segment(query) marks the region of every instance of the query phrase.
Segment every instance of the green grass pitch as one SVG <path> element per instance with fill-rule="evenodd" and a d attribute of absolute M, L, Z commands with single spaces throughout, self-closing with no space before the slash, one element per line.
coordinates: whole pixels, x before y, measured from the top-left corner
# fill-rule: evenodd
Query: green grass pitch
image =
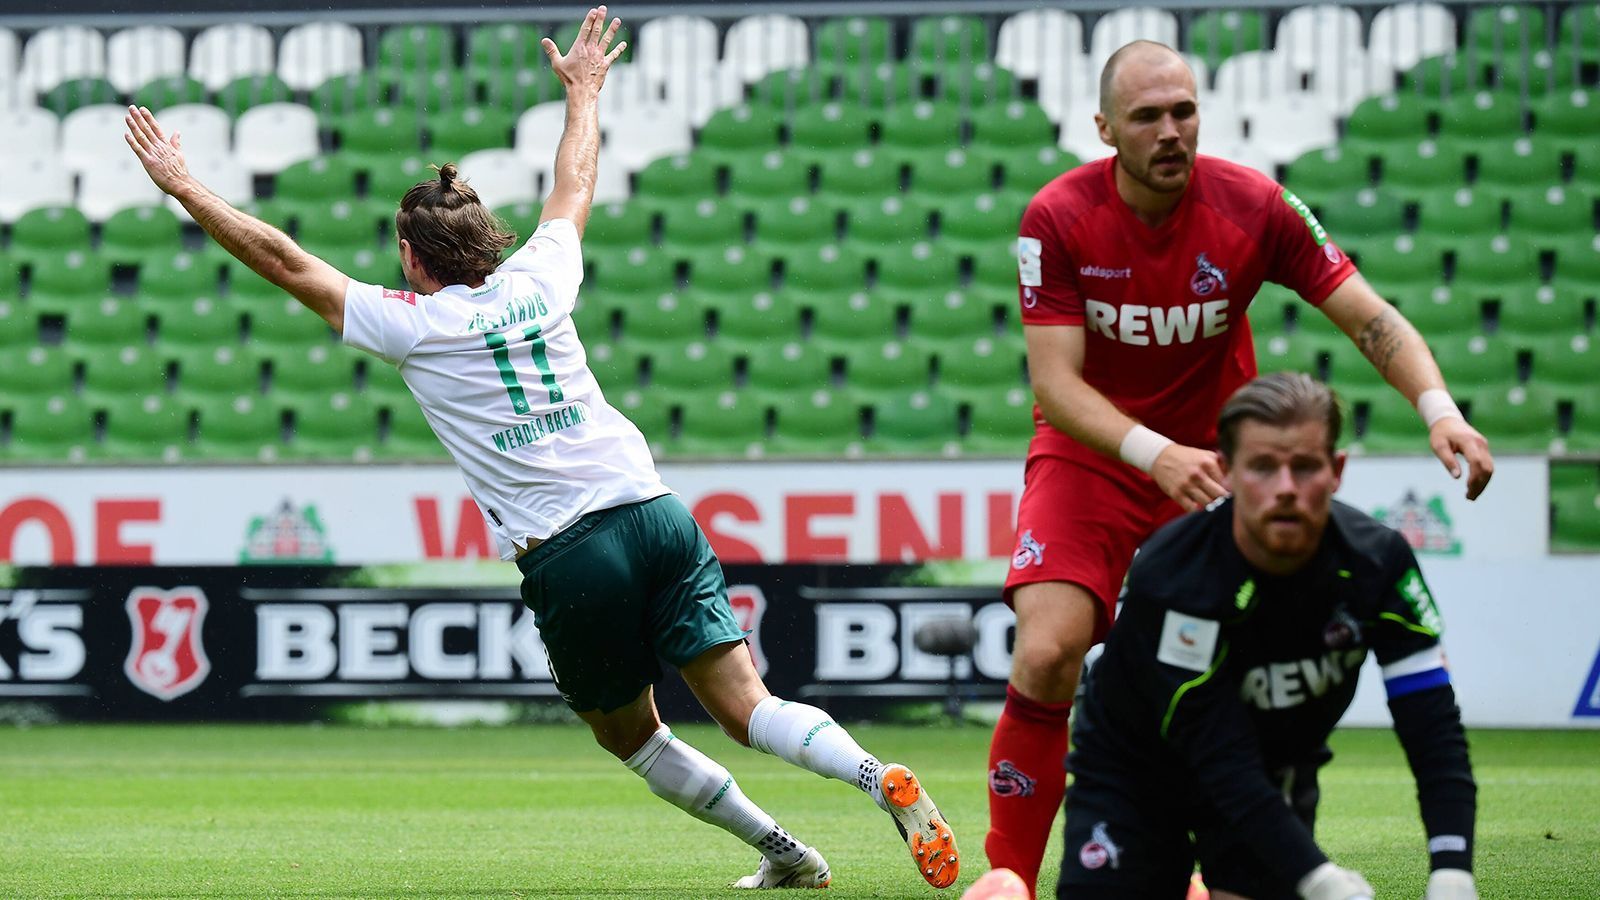
<path fill-rule="evenodd" d="M 286 726 L 61 726 L 0 731 L 0 897 L 231 897 L 514 898 L 559 897 L 699 898 L 735 895 L 725 884 L 755 868 L 757 853 L 649 795 L 643 783 L 596 747 L 581 727 L 554 725 L 461 729 Z M 1600 732 L 1477 732 L 1471 735 L 1480 791 L 1478 866 L 1485 898 L 1600 898 Z M 710 727 L 679 728 L 679 733 L 732 769 L 745 791 L 798 836 L 822 849 L 834 868 L 833 897 L 926 897 L 937 894 L 918 879 L 889 819 L 859 793 L 734 745 Z M 1325 772 L 1319 838 L 1337 861 L 1364 871 L 1382 897 L 1420 897 L 1426 861 L 1410 776 L 1394 738 L 1387 731 L 1346 731 L 1335 735 L 1336 760 Z M 916 768 L 954 825 L 965 856 L 961 882 L 944 896 L 953 898 L 984 869 L 986 728 L 853 726 L 865 747 Z M 1048 851 L 1047 865 L 1060 857 L 1059 836 Z"/>

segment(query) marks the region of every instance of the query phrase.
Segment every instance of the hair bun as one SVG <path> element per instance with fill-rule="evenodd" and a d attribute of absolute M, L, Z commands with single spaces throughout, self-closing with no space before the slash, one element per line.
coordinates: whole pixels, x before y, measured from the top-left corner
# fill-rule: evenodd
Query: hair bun
<path fill-rule="evenodd" d="M 458 179 L 459 173 L 458 167 L 453 163 L 447 163 L 441 167 L 436 167 L 439 173 L 439 180 L 444 187 L 449 188 L 453 186 L 454 182 Z"/>

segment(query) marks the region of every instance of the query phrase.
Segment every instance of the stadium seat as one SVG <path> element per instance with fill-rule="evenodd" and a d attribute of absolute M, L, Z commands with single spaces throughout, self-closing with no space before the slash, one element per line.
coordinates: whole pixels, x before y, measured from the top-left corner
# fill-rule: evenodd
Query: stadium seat
<path fill-rule="evenodd" d="M 1246 145 L 1260 152 L 1273 163 L 1287 163 L 1297 159 L 1310 150 L 1335 144 L 1337 137 L 1335 122 L 1326 101 L 1316 95 L 1290 94 L 1275 98 L 1265 107 L 1249 107 L 1250 138 Z M 1210 129 L 1207 112 L 1202 112 L 1202 119 Z"/>
<path fill-rule="evenodd" d="M 379 235 L 379 224 L 363 205 L 339 198 L 330 203 L 305 205 L 304 214 L 297 216 L 295 233 L 298 241 L 315 253 L 330 253 L 337 249 L 346 249 L 374 246 Z"/>
<path fill-rule="evenodd" d="M 378 439 L 379 412 L 365 397 L 350 393 L 336 392 L 324 396 L 309 398 L 289 406 L 293 424 L 290 441 L 284 452 L 284 458 L 291 459 L 367 462 L 373 458 Z"/>
<path fill-rule="evenodd" d="M 774 455 L 859 458 L 862 454 L 862 411 L 857 401 L 847 393 L 812 388 L 773 396 L 774 422 L 769 448 Z"/>
<path fill-rule="evenodd" d="M 1468 419 L 1490 442 L 1496 453 L 1547 454 L 1559 439 L 1558 409 L 1556 396 L 1543 385 L 1530 385 L 1501 389 L 1494 388 L 1463 394 Z"/>
<path fill-rule="evenodd" d="M 269 103 L 292 102 L 294 98 L 293 91 L 274 74 L 244 75 L 228 83 L 214 94 L 213 102 L 235 119 L 246 110 Z"/>
<path fill-rule="evenodd" d="M 1071 153 L 1054 146 L 1036 148 L 1021 148 L 999 159 L 1005 191 L 1024 195 L 1026 199 L 1054 178 L 1079 165 L 1081 161 Z"/>
<path fill-rule="evenodd" d="M 664 247 L 678 247 L 680 251 L 712 247 L 719 248 L 743 243 L 745 230 L 743 212 L 736 204 L 712 198 L 696 199 L 685 197 L 660 202 L 658 206 L 662 223 L 662 242 Z"/>
<path fill-rule="evenodd" d="M 1528 137 L 1517 137 L 1508 141 L 1480 146 L 1476 154 L 1477 163 L 1475 187 L 1501 192 L 1548 187 L 1560 181 L 1563 167 L 1562 148 L 1555 144 Z"/>
<path fill-rule="evenodd" d="M 1437 238 L 1420 233 L 1413 235 L 1402 235 L 1391 240 L 1380 239 L 1362 243 L 1348 241 L 1341 245 L 1354 256 L 1364 275 L 1381 292 L 1408 287 L 1431 287 L 1443 281 L 1443 267 L 1442 250 Z"/>
<path fill-rule="evenodd" d="M 169 107 L 161 111 L 159 119 L 162 126 L 168 133 L 181 133 L 184 151 L 198 158 L 203 157 L 225 156 L 231 153 L 233 144 L 232 135 L 234 122 L 228 115 L 215 106 L 205 103 L 188 103 Z"/>
<path fill-rule="evenodd" d="M 1462 56 L 1452 52 L 1428 58 L 1400 73 L 1400 90 L 1402 94 L 1415 95 L 1434 104 L 1448 99 L 1472 94 L 1488 89 L 1493 81 L 1493 66 L 1489 60 L 1472 55 Z"/>
<path fill-rule="evenodd" d="M 679 343 L 666 343 L 651 348 L 649 355 L 647 388 L 662 391 L 731 389 L 734 385 L 735 357 L 731 348 L 701 340 Z"/>
<path fill-rule="evenodd" d="M 624 254 L 613 254 L 605 259 L 592 261 L 591 288 L 622 296 L 657 295 L 662 291 L 674 288 L 678 282 L 676 261 L 666 254 L 641 247 L 633 247 Z"/>
<path fill-rule="evenodd" d="M 154 80 L 183 74 L 185 61 L 185 38 L 177 29 L 167 26 L 146 25 L 118 30 L 106 41 L 106 79 L 121 93 L 130 94 L 140 87 Z"/>
<path fill-rule="evenodd" d="M 63 116 L 78 109 L 91 105 L 116 104 L 120 103 L 120 94 L 105 78 L 79 78 L 61 83 L 51 90 L 39 96 L 39 104 Z"/>
<path fill-rule="evenodd" d="M 1600 284 L 1600 234 L 1581 233 L 1572 235 L 1555 245 L 1553 283 L 1559 286 L 1584 291 L 1589 297 L 1597 297 L 1595 285 Z"/>
<path fill-rule="evenodd" d="M 135 402 L 141 396 L 166 394 L 168 384 L 167 361 L 145 343 L 142 331 L 136 335 L 129 335 L 129 340 L 137 340 L 138 344 L 130 343 L 120 347 L 100 347 L 84 354 L 82 391 L 85 402 L 99 409 L 107 409 Z"/>
<path fill-rule="evenodd" d="M 1381 159 L 1381 185 L 1407 198 L 1414 198 L 1429 191 L 1466 185 L 1467 150 L 1463 145 L 1445 141 L 1424 140 L 1419 143 L 1410 145 L 1391 145 L 1384 150 Z"/>
<path fill-rule="evenodd" d="M 335 123 L 345 116 L 383 106 L 391 101 L 392 83 L 380 71 L 364 69 L 347 74 L 332 76 L 313 89 L 309 94 L 308 105 L 316 111 L 322 122 Z"/>
<path fill-rule="evenodd" d="M 168 342 L 163 345 L 165 358 L 176 364 L 177 391 L 190 396 L 211 396 L 231 399 L 237 396 L 256 396 L 262 393 L 264 359 L 255 349 L 238 346 L 236 337 L 227 344 L 207 345 L 198 343 L 191 347 L 181 347 Z"/>
<path fill-rule="evenodd" d="M 173 348 L 208 348 L 236 345 L 240 342 L 242 331 L 242 316 L 239 305 L 231 301 L 221 301 L 212 297 L 201 296 L 192 298 L 173 298 L 168 306 L 156 311 L 159 323 L 158 331 L 163 345 Z"/>
<path fill-rule="evenodd" d="M 846 230 L 849 240 L 860 245 L 892 245 L 904 242 L 925 240 L 930 232 L 930 224 L 933 208 L 926 199 L 913 195 L 891 195 L 883 197 L 871 197 L 845 208 Z"/>
<path fill-rule="evenodd" d="M 939 338 L 921 341 L 935 354 L 938 376 L 936 390 L 972 404 L 996 402 L 1009 391 L 1025 387 L 1025 354 L 1009 342 L 995 339 L 992 318 L 988 323 L 974 322 L 960 330 L 950 329 Z M 913 323 L 919 310 L 913 309 Z M 914 336 L 924 333 L 913 330 Z"/>
<path fill-rule="evenodd" d="M 764 456 L 769 410 L 757 392 L 710 391 L 682 393 L 680 434 L 670 447 L 675 454 L 714 457 L 757 458 Z"/>
<path fill-rule="evenodd" d="M 682 154 L 658 159 L 637 173 L 636 182 L 638 193 L 650 196 L 698 199 L 718 196 L 718 163 L 704 154 Z"/>
<path fill-rule="evenodd" d="M 811 341 L 829 353 L 839 355 L 852 352 L 862 344 L 877 345 L 898 335 L 901 312 L 898 303 L 900 296 L 890 291 L 863 291 L 854 291 L 846 297 L 828 297 L 813 306 L 811 325 Z"/>
<path fill-rule="evenodd" d="M 1551 499 L 1554 512 L 1551 535 L 1551 549 L 1555 552 L 1595 553 L 1600 550 L 1600 492 L 1591 486 L 1563 487 L 1558 489 L 1553 485 Z"/>
<path fill-rule="evenodd" d="M 1446 187 L 1433 191 L 1419 193 L 1416 198 L 1418 210 L 1417 231 L 1423 234 L 1453 238 L 1490 236 L 1502 232 L 1503 208 L 1504 204 L 1501 196 L 1488 190 Z"/>
<path fill-rule="evenodd" d="M 695 292 L 720 295 L 739 294 L 770 289 L 774 284 L 775 257 L 761 251 L 734 245 L 720 247 L 710 246 L 686 253 L 689 287 Z"/>
<path fill-rule="evenodd" d="M 717 341 L 730 347 L 734 352 L 749 355 L 769 352 L 771 348 L 799 340 L 802 336 L 802 311 L 791 295 L 762 289 L 741 294 L 714 295 L 710 304 L 715 323 Z"/>
<path fill-rule="evenodd" d="M 908 59 L 924 64 L 936 64 L 953 61 L 972 62 L 984 62 L 990 59 L 988 30 L 980 17 L 967 15 L 946 15 L 934 17 L 920 17 L 912 20 L 909 37 Z"/>
<path fill-rule="evenodd" d="M 1042 108 L 1036 104 L 1021 100 L 974 109 L 971 113 L 972 142 L 975 146 L 1007 150 L 1049 145 L 1053 143 L 1057 128 Z"/>
<path fill-rule="evenodd" d="M 1353 8 L 1334 4 L 1320 3 L 1292 8 L 1278 20 L 1273 46 L 1282 55 L 1303 71 L 1310 71 L 1330 60 L 1344 58 L 1364 52 L 1362 37 L 1364 28 L 1360 12 Z"/>
<path fill-rule="evenodd" d="M 1170 11 L 1148 6 L 1121 7 L 1100 16 L 1096 21 L 1091 32 L 1089 58 L 1092 71 L 1098 74 L 1111 54 L 1120 47 L 1136 39 L 1152 40 L 1173 47 L 1179 47 L 1179 28 L 1176 16 Z"/>
<path fill-rule="evenodd" d="M 718 111 L 744 102 L 744 84 L 732 71 L 716 67 L 688 67 L 669 72 L 659 84 L 663 101 L 689 122 L 692 127 L 701 127 Z M 648 80 L 656 77 L 645 72 L 647 83 L 658 83 Z"/>
<path fill-rule="evenodd" d="M 1369 52 L 1387 57 L 1397 69 L 1409 68 L 1425 58 L 1452 50 L 1457 46 L 1456 25 L 1453 14 L 1443 5 L 1430 2 L 1404 2 L 1380 8 L 1373 18 L 1368 39 Z"/>
<path fill-rule="evenodd" d="M 1594 376 L 1600 361 L 1600 344 L 1587 335 L 1574 330 L 1566 333 L 1552 332 L 1545 337 L 1532 339 L 1526 342 L 1532 349 L 1532 362 L 1530 382 L 1551 386 L 1570 399 L 1584 397 L 1600 401 L 1600 396 L 1594 389 Z"/>
<path fill-rule="evenodd" d="M 186 397 L 197 411 L 198 433 L 193 452 L 197 458 L 224 461 L 273 461 L 278 459 L 282 451 L 282 415 L 270 404 L 261 399 L 248 396 L 237 396 L 230 398 L 207 399 Z"/>
<path fill-rule="evenodd" d="M 403 73 L 453 68 L 456 62 L 456 47 L 452 30 L 442 25 L 406 25 L 387 28 L 379 38 L 377 53 L 377 67 L 383 71 Z"/>
<path fill-rule="evenodd" d="M 531 203 L 540 199 L 539 182 L 540 176 L 537 170 L 529 168 L 525 161 L 511 149 L 496 147 L 465 153 L 457 161 L 461 174 L 479 196 L 481 202 L 491 207 L 499 207 L 517 203 Z"/>
<path fill-rule="evenodd" d="M 1479 297 L 1497 297 L 1506 287 L 1533 285 L 1540 281 L 1540 265 L 1537 251 L 1527 240 L 1501 235 L 1489 238 L 1458 242 L 1455 246 L 1454 285 L 1458 291 L 1476 290 Z"/>
<path fill-rule="evenodd" d="M 1405 229 L 1406 203 L 1399 197 L 1382 188 L 1365 187 L 1350 191 L 1327 194 L 1317 205 L 1317 218 L 1336 241 L 1352 238 L 1395 238 Z"/>
<path fill-rule="evenodd" d="M 809 153 L 813 151 L 852 151 L 866 146 L 879 118 L 876 113 L 855 104 L 829 101 L 796 109 L 788 121 L 790 148 Z"/>
<path fill-rule="evenodd" d="M 63 116 L 59 135 L 62 164 L 77 173 L 109 160 L 132 156 L 124 140 L 126 107 L 113 103 L 98 103 L 77 108 Z"/>
<path fill-rule="evenodd" d="M 263 26 L 243 23 L 207 27 L 195 37 L 189 56 L 189 74 L 206 85 L 209 90 L 217 91 L 241 77 L 268 75 L 275 73 L 274 44 L 271 33 Z"/>
<path fill-rule="evenodd" d="M 834 242 L 838 236 L 839 213 L 830 206 L 804 196 L 753 201 L 748 208 L 752 211 L 754 222 L 754 247 L 769 255 L 787 251 L 790 247 L 817 246 Z"/>
<path fill-rule="evenodd" d="M 316 158 L 330 161 L 330 171 L 318 174 L 335 183 L 343 183 L 345 178 L 357 178 L 357 163 L 365 167 L 368 199 L 386 201 L 390 206 L 391 215 L 406 192 L 420 182 L 437 179 L 438 173 L 430 167 L 429 158 L 416 151 L 405 154 L 364 156 L 353 160 L 342 154 Z M 301 201 L 301 205 L 325 205 L 325 200 L 320 197 Z M 284 172 L 296 171 L 296 182 L 306 174 L 299 167 L 304 164 L 297 164 Z M 349 196 L 350 195 L 330 192 L 325 197 Z M 296 196 L 301 192 L 302 186 L 297 183 L 294 189 Z M 281 172 L 277 183 L 282 184 L 283 176 Z M 312 181 L 320 181 L 322 177 L 316 177 Z"/>
<path fill-rule="evenodd" d="M 805 392 L 828 389 L 833 385 L 833 360 L 829 353 L 814 342 L 791 341 L 770 347 L 767 352 L 749 354 L 746 359 L 746 384 L 749 389 L 778 392 Z"/>
<path fill-rule="evenodd" d="M 486 106 L 465 106 L 428 115 L 425 122 L 429 138 L 429 154 L 447 161 L 457 161 L 468 153 L 488 149 L 511 148 L 516 118 L 512 113 Z"/>
<path fill-rule="evenodd" d="M 838 71 L 870 67 L 893 59 L 892 40 L 892 26 L 886 18 L 856 16 L 826 20 L 816 30 L 816 62 L 819 67 Z"/>
<path fill-rule="evenodd" d="M 949 398 L 922 389 L 881 397 L 871 406 L 871 434 L 862 446 L 865 453 L 877 455 L 927 455 L 954 456 L 960 454 L 958 406 Z"/>
<path fill-rule="evenodd" d="M 8 163 L 9 176 L 6 191 L 0 193 L 0 222 L 11 222 L 34 208 L 70 205 L 74 197 L 72 173 L 51 157 L 38 157 Z"/>
<path fill-rule="evenodd" d="M 1530 238 L 1536 245 L 1547 246 L 1551 238 L 1562 239 L 1595 231 L 1595 210 L 1596 198 L 1583 190 L 1552 186 L 1541 188 L 1537 187 L 1510 197 L 1510 232 Z"/>
<path fill-rule="evenodd" d="M 631 173 L 664 156 L 687 153 L 694 147 L 688 119 L 681 111 L 663 104 L 650 104 L 601 121 L 609 160 L 622 166 Z M 555 104 L 557 113 L 552 122 L 535 125 L 527 121 L 527 115 L 518 120 L 517 152 L 544 170 L 553 167 L 556 143 L 561 133 L 565 103 Z M 539 134 L 527 129 L 540 128 Z"/>
<path fill-rule="evenodd" d="M 1060 69 L 1080 59 L 1085 50 L 1082 22 L 1076 14 L 1054 8 L 1042 8 L 1023 11 L 1012 15 L 1001 23 L 996 43 L 995 64 L 1025 79 L 1039 79 L 1046 70 Z"/>
<path fill-rule="evenodd" d="M 6 458 L 19 462 L 85 462 L 95 453 L 93 413 L 85 403 L 71 396 L 43 394 L 12 399 L 10 442 L 5 451 Z"/>
<path fill-rule="evenodd" d="M 59 257 L 62 251 L 73 249 L 87 250 L 90 246 L 91 226 L 87 218 L 76 207 L 68 205 L 55 205 L 34 208 L 16 219 L 12 226 L 9 253 L 15 259 L 25 262 L 42 261 Z"/>
<path fill-rule="evenodd" d="M 628 344 L 592 343 L 586 347 L 588 364 L 601 386 L 607 393 L 628 391 L 638 387 L 642 379 L 643 356 L 642 349 Z"/>
<path fill-rule="evenodd" d="M 865 286 L 866 260 L 859 250 L 846 246 L 831 244 L 812 249 L 808 248 L 786 258 L 784 268 L 784 286 L 794 289 L 835 296 L 845 296 Z"/>
<path fill-rule="evenodd" d="M 813 66 L 769 72 L 748 87 L 748 102 L 786 111 L 792 114 L 832 101 L 836 93 L 837 77 L 835 73 Z"/>
<path fill-rule="evenodd" d="M 183 74 L 151 80 L 132 91 L 131 104 L 148 108 L 159 116 L 162 109 L 172 106 L 190 103 L 202 103 L 208 101 L 208 92 L 203 83 Z"/>
<path fill-rule="evenodd" d="M 45 93 L 68 81 L 85 78 L 99 78 L 105 74 L 105 38 L 98 30 L 82 25 L 59 25 L 44 27 L 33 33 L 24 46 L 17 76 L 19 83 L 34 92 Z"/>
<path fill-rule="evenodd" d="M 1449 336 L 1467 336 L 1484 333 L 1483 302 L 1477 298 L 1457 298 L 1456 293 L 1445 285 L 1423 286 L 1389 294 L 1385 297 L 1397 305 L 1401 313 L 1424 337 Z"/>
<path fill-rule="evenodd" d="M 347 198 L 355 195 L 357 168 L 349 154 L 319 156 L 291 166 L 277 173 L 273 181 L 276 197 L 297 201 L 314 201 L 325 205 L 329 198 Z"/>
<path fill-rule="evenodd" d="M 1287 334 L 1279 334 L 1261 342 L 1256 346 L 1259 372 L 1266 373 L 1283 371 L 1302 372 L 1315 375 L 1319 373 L 1320 365 L 1319 360 L 1324 343 L 1310 338 L 1301 332 Z"/>
<path fill-rule="evenodd" d="M 1467 17 L 1466 44 L 1476 47 L 1480 52 L 1490 53 L 1527 48 L 1531 52 L 1543 49 L 1548 45 L 1545 13 L 1536 6 L 1508 3 L 1495 6 L 1487 6 L 1474 9 Z"/>
<path fill-rule="evenodd" d="M 853 346 L 840 346 L 841 354 L 844 358 L 845 383 L 860 394 L 878 397 L 904 392 L 926 390 L 930 385 L 933 368 L 932 351 L 924 344 L 895 340 L 884 340 L 882 335 L 894 333 L 880 331 L 875 335 L 876 339 L 861 341 Z"/>
<path fill-rule="evenodd" d="M 1368 152 L 1377 151 L 1382 145 L 1397 144 L 1413 144 L 1431 134 L 1431 120 L 1435 111 L 1435 103 L 1417 95 L 1403 92 L 1386 94 L 1362 101 L 1352 112 L 1346 126 L 1346 140 Z"/>
<path fill-rule="evenodd" d="M 1430 339 L 1429 344 L 1448 384 L 1455 390 L 1474 391 L 1513 386 L 1518 383 L 1518 363 L 1516 350 L 1508 340 L 1473 336 L 1462 338 L 1439 337 Z"/>
<path fill-rule="evenodd" d="M 716 24 L 704 16 L 686 15 L 668 15 L 646 20 L 638 29 L 635 63 L 653 80 L 660 82 L 684 73 L 714 68 L 719 57 L 719 34 Z"/>
<path fill-rule="evenodd" d="M 881 247 L 874 251 L 877 284 L 881 287 L 909 292 L 937 294 L 960 287 L 961 280 L 961 260 L 957 253 L 943 242 L 931 241 L 918 241 L 914 243 L 901 242 L 895 245 Z"/>
<path fill-rule="evenodd" d="M 324 342 L 319 342 L 308 346 L 284 347 L 274 350 L 268 358 L 270 367 L 270 395 L 276 403 L 292 405 L 302 405 L 322 398 L 355 391 L 356 352 Z"/>
<path fill-rule="evenodd" d="M 962 452 L 966 455 L 983 455 L 1023 457 L 1035 432 L 1032 396 L 1025 389 L 1015 388 L 984 402 L 971 402 L 969 409 L 969 428 L 962 440 Z"/>
<path fill-rule="evenodd" d="M 886 62 L 867 68 L 847 68 L 839 72 L 839 95 L 841 102 L 874 109 L 880 117 L 890 108 L 903 107 L 926 101 L 924 93 L 924 77 L 919 72 L 914 72 L 909 64 Z"/>
<path fill-rule="evenodd" d="M 613 249 L 646 246 L 652 243 L 653 213 L 642 204 L 608 203 L 594 206 L 584 237 L 585 246 Z"/>
<path fill-rule="evenodd" d="M 996 186 L 996 167 L 988 154 L 970 154 L 961 147 L 923 151 L 905 151 L 901 157 L 907 165 L 910 189 L 929 195 L 958 196 L 994 190 Z"/>
<path fill-rule="evenodd" d="M 102 160 L 80 174 L 78 207 L 91 221 L 102 222 L 121 210 L 135 206 L 150 206 L 162 202 L 165 196 L 150 179 L 137 158 L 130 152 L 121 157 Z"/>
<path fill-rule="evenodd" d="M 847 202 L 863 197 L 896 193 L 901 185 L 901 163 L 893 155 L 868 148 L 848 150 L 818 156 L 819 192 Z"/>
<path fill-rule="evenodd" d="M 1317 204 L 1320 199 L 1336 192 L 1365 187 L 1370 183 L 1370 164 L 1368 155 L 1346 146 L 1334 146 L 1323 149 L 1308 151 L 1287 166 L 1284 184 L 1308 203 Z"/>
<path fill-rule="evenodd" d="M 1215 71 L 1222 62 L 1242 53 L 1263 50 L 1268 42 L 1265 18 L 1259 12 L 1246 10 L 1211 10 L 1196 17 L 1188 23 L 1186 50 L 1204 60 L 1209 68 Z"/>
<path fill-rule="evenodd" d="M 883 144 L 889 147 L 913 150 L 953 147 L 959 143 L 961 120 L 958 112 L 954 107 L 927 101 L 922 101 L 911 105 L 890 110 L 883 119 L 881 137 Z"/>
<path fill-rule="evenodd" d="M 987 251 L 997 243 L 997 237 L 1014 235 L 1018 228 L 1026 199 L 1015 193 L 981 193 L 951 198 L 937 209 L 940 240 L 960 254 L 971 255 Z"/>
<path fill-rule="evenodd" d="M 249 309 L 249 334 L 251 343 L 269 351 L 290 347 L 305 347 L 330 341 L 331 333 L 325 321 L 294 299 L 286 298 L 276 303 L 256 304 Z"/>
<path fill-rule="evenodd" d="M 472 28 L 467 35 L 465 64 L 475 80 L 484 81 L 499 72 L 532 70 L 548 65 L 541 44 L 544 32 L 534 25 L 506 22 L 480 25 Z M 561 52 L 565 53 L 571 44 L 561 44 Z"/>
<path fill-rule="evenodd" d="M 13 142 L 0 148 L 0 161 L 9 165 L 15 161 L 55 157 L 58 152 L 60 121 L 56 115 L 44 109 L 31 105 L 20 105 L 8 108 L 0 102 L 0 129 L 9 134 L 28 135 L 28 141 Z M 4 93 L 4 84 L 0 81 L 0 94 Z"/>
<path fill-rule="evenodd" d="M 144 345 L 147 341 L 147 313 L 133 302 L 113 297 L 105 297 L 96 302 L 91 300 L 79 304 L 66 315 L 65 347 L 89 360 L 96 360 L 108 349 L 114 350 L 127 345 Z"/>
<path fill-rule="evenodd" d="M 643 347 L 657 348 L 672 344 L 682 344 L 707 340 L 707 311 L 691 294 L 663 293 L 650 301 L 638 300 L 623 307 L 621 317 L 621 334 L 623 338 Z"/>
<path fill-rule="evenodd" d="M 105 412 L 104 441 L 98 449 L 98 455 L 110 460 L 180 462 L 188 454 L 191 423 L 190 409 L 172 399 L 157 395 L 145 395 L 135 400 L 108 408 Z"/>
<path fill-rule="evenodd" d="M 333 21 L 305 23 L 291 27 L 284 34 L 278 48 L 277 76 L 295 91 L 306 91 L 319 87 L 331 79 L 361 72 L 364 67 L 364 46 L 361 32 L 351 25 Z"/>
<path fill-rule="evenodd" d="M 1348 388 L 1380 388 L 1387 384 L 1384 378 L 1353 342 L 1328 342 L 1325 351 L 1328 355 L 1326 377 L 1328 383 L 1341 390 Z"/>
<path fill-rule="evenodd" d="M 435 435 L 418 405 L 414 401 L 388 408 L 382 443 L 374 448 L 373 459 L 422 461 L 448 459 L 448 453 Z"/>
<path fill-rule="evenodd" d="M 13 355 L 40 344 L 40 326 L 39 315 L 22 304 L 0 298 L 0 351 Z M 0 289 L 4 289 L 2 282 Z"/>
<path fill-rule="evenodd" d="M 162 206 L 142 206 L 123 209 L 107 218 L 101 226 L 101 257 L 114 264 L 139 265 L 144 259 L 154 256 L 170 256 L 182 249 L 183 241 L 180 222 L 174 213 Z"/>
<path fill-rule="evenodd" d="M 722 58 L 723 67 L 732 71 L 746 84 L 755 82 L 771 72 L 804 67 L 810 63 L 810 34 L 805 22 L 793 16 L 777 14 L 761 14 L 742 17 L 729 27 L 725 36 Z"/>
<path fill-rule="evenodd" d="M 1600 135 L 1600 117 L 1596 114 L 1600 106 L 1600 99 L 1592 89 L 1577 88 L 1565 91 L 1552 91 L 1546 96 L 1534 99 L 1533 108 L 1534 132 L 1544 142 L 1553 142 L 1565 148 L 1575 142 L 1591 141 Z"/>
<path fill-rule="evenodd" d="M 1525 132 L 1520 98 L 1508 92 L 1485 91 L 1453 97 L 1441 104 L 1438 112 L 1440 141 L 1447 139 L 1477 143 L 1507 141 L 1520 137 Z"/>
<path fill-rule="evenodd" d="M 110 268 L 106 261 L 96 255 L 80 250 L 69 250 L 50 258 L 37 258 L 31 267 L 28 301 L 33 308 L 45 313 L 68 310 L 86 301 L 90 302 L 109 293 L 111 285 Z"/>
<path fill-rule="evenodd" d="M 275 173 L 290 165 L 315 157 L 321 152 L 317 116 L 307 107 L 298 104 L 272 103 L 253 107 L 240 115 L 235 126 L 235 153 L 237 158 L 253 175 Z"/>

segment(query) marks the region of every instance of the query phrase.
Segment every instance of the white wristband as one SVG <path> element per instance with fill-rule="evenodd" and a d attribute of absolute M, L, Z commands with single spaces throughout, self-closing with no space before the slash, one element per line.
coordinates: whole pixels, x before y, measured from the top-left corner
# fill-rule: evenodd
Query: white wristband
<path fill-rule="evenodd" d="M 1148 474 L 1162 451 L 1173 444 L 1172 440 L 1142 425 L 1136 424 L 1125 435 L 1120 444 L 1119 455 L 1122 460 Z"/>
<path fill-rule="evenodd" d="M 1451 417 L 1464 418 L 1458 407 L 1446 390 L 1437 388 L 1424 390 L 1419 396 L 1416 403 L 1417 410 L 1429 428 L 1442 419 Z"/>

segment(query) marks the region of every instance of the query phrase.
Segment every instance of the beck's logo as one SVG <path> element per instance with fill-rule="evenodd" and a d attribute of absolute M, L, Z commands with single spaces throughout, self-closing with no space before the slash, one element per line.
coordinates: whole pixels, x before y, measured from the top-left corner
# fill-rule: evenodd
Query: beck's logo
<path fill-rule="evenodd" d="M 1192 277 L 1190 285 L 1193 292 L 1198 296 L 1208 296 L 1219 289 L 1226 291 L 1228 287 L 1226 279 L 1226 271 L 1215 266 L 1208 260 L 1206 254 L 1202 253 L 1196 257 L 1196 271 Z"/>
<path fill-rule="evenodd" d="M 151 587 L 138 587 L 131 592 L 125 604 L 132 630 L 129 654 L 124 663 L 125 674 L 136 687 L 164 701 L 170 701 L 196 688 L 209 673 L 210 665 L 202 644 L 201 628 L 208 606 L 205 596 L 198 587 L 187 586 L 167 590 Z"/>
<path fill-rule="evenodd" d="M 728 598 L 739 627 L 749 634 L 746 639 L 757 673 L 764 676 L 768 670 L 768 663 L 761 644 L 761 622 L 766 610 L 767 602 L 760 587 L 755 585 L 733 585 L 728 588 Z"/>

